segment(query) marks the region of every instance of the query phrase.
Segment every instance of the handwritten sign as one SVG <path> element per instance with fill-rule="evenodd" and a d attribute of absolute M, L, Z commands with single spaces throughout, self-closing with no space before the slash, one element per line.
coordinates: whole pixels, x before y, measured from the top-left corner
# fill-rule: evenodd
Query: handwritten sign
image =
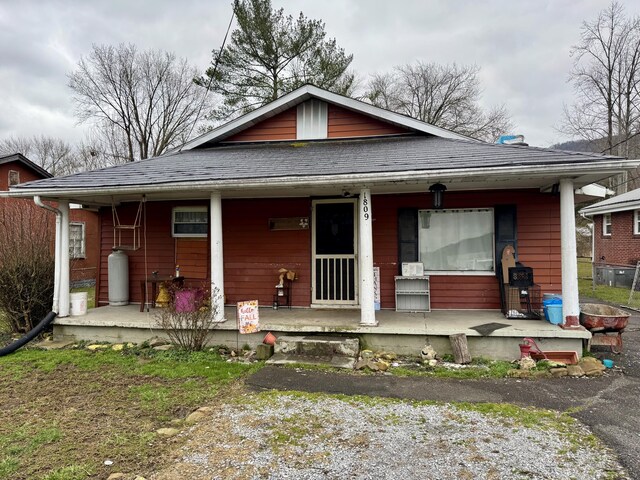
<path fill-rule="evenodd" d="M 381 307 L 380 306 L 380 267 L 374 267 L 373 270 L 374 276 L 373 274 L 374 290 L 374 310 L 379 311 Z"/>
<path fill-rule="evenodd" d="M 245 334 L 260 332 L 259 321 L 259 317 L 258 300 L 250 300 L 252 301 L 237 302 L 237 315 L 239 334 Z"/>

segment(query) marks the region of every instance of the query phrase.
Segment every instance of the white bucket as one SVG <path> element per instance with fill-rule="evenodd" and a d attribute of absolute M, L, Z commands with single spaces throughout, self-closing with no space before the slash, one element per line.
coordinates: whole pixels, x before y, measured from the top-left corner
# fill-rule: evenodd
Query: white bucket
<path fill-rule="evenodd" d="M 70 316 L 78 316 L 85 315 L 87 311 L 87 292 L 78 292 L 70 294 Z"/>

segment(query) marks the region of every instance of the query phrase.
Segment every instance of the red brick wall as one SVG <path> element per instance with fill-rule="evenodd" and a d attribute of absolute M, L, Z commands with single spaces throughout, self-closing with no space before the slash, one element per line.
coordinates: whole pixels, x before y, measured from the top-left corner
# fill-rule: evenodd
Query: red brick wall
<path fill-rule="evenodd" d="M 24 183 L 29 181 L 38 180 L 43 178 L 41 175 L 37 174 L 30 169 L 25 168 L 23 163 L 18 162 L 10 162 L 6 163 L 0 164 L 0 191 L 8 191 L 8 178 L 10 170 L 18 171 L 20 175 L 20 183 Z"/>
<path fill-rule="evenodd" d="M 81 259 L 71 259 L 71 282 L 85 280 L 93 280 L 97 278 L 97 271 L 100 247 L 99 236 L 99 225 L 97 213 L 87 210 L 71 209 L 70 214 L 70 221 L 84 223 L 85 227 L 85 258 Z"/>
<path fill-rule="evenodd" d="M 630 265 L 635 266 L 637 261 L 640 261 L 640 235 L 634 235 L 633 219 L 634 215 L 634 211 L 624 211 L 611 213 L 611 236 L 604 236 L 602 232 L 602 223 L 603 215 L 594 215 L 594 262 L 613 265 Z"/>

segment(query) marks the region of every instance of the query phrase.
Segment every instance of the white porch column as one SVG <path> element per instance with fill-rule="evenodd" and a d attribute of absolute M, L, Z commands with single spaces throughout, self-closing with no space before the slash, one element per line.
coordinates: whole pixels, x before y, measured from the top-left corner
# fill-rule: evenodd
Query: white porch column
<path fill-rule="evenodd" d="M 360 325 L 369 326 L 377 326 L 374 303 L 375 299 L 374 287 L 373 264 L 372 220 L 370 189 L 366 188 L 362 188 L 360 192 L 359 201 L 359 222 L 358 226 L 359 236 L 359 269 L 360 283 L 359 294 L 361 314 L 361 318 Z"/>
<path fill-rule="evenodd" d="M 59 300 L 58 317 L 69 317 L 70 305 L 70 265 L 69 242 L 69 221 L 70 217 L 69 202 L 65 200 L 60 200 L 58 206 L 60 213 L 60 246 L 56 249 L 60 256 L 60 272 L 59 295 Z"/>
<path fill-rule="evenodd" d="M 579 320 L 579 300 L 577 264 L 577 256 L 575 222 L 574 186 L 572 179 L 560 179 L 560 204 L 561 242 L 562 288 L 563 316 L 563 328 L 573 328 L 580 327 Z"/>
<path fill-rule="evenodd" d="M 224 322 L 224 275 L 223 252 L 222 219 L 222 213 L 221 196 L 219 192 L 212 192 L 210 198 L 210 240 L 211 262 L 211 306 L 215 309 L 214 322 Z"/>

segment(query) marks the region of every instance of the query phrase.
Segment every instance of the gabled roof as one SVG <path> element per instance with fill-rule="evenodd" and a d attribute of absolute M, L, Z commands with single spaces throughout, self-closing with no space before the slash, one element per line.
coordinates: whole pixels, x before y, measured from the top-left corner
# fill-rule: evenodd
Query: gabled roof
<path fill-rule="evenodd" d="M 636 189 L 610 198 L 591 205 L 580 210 L 581 213 L 587 216 L 610 213 L 621 211 L 640 209 L 640 189 Z"/>
<path fill-rule="evenodd" d="M 51 178 L 52 174 L 30 160 L 23 155 L 19 153 L 9 155 L 0 157 L 0 164 L 3 164 L 13 162 L 21 163 L 27 168 L 33 171 L 44 178 Z"/>
<path fill-rule="evenodd" d="M 576 187 L 589 183 L 625 168 L 625 160 L 611 156 L 560 151 L 538 148 L 447 139 L 427 135 L 403 136 L 303 142 L 270 142 L 258 144 L 234 144 L 190 150 L 110 168 L 23 184 L 12 189 L 14 195 L 25 196 L 29 194 L 73 198 L 139 193 L 166 193 L 187 195 L 219 189 L 240 189 L 245 196 L 251 196 L 250 189 L 301 187 L 308 196 L 311 186 L 331 185 L 335 188 L 347 184 L 391 185 L 412 184 L 440 179 L 458 183 L 459 188 L 479 188 L 471 182 L 483 182 L 484 188 L 538 188 L 556 183 L 558 178 L 569 176 L 576 179 Z M 497 174 L 505 183 L 498 185 Z M 630 166 L 637 166 L 640 162 L 634 161 Z"/>
<path fill-rule="evenodd" d="M 188 150 L 214 144 L 278 114 L 310 99 L 315 98 L 364 114 L 382 121 L 412 130 L 416 132 L 424 133 L 444 138 L 479 141 L 468 137 L 415 119 L 404 115 L 389 111 L 355 99 L 347 97 L 310 85 L 305 85 L 272 102 L 212 130 L 188 142 L 171 152 Z"/>

